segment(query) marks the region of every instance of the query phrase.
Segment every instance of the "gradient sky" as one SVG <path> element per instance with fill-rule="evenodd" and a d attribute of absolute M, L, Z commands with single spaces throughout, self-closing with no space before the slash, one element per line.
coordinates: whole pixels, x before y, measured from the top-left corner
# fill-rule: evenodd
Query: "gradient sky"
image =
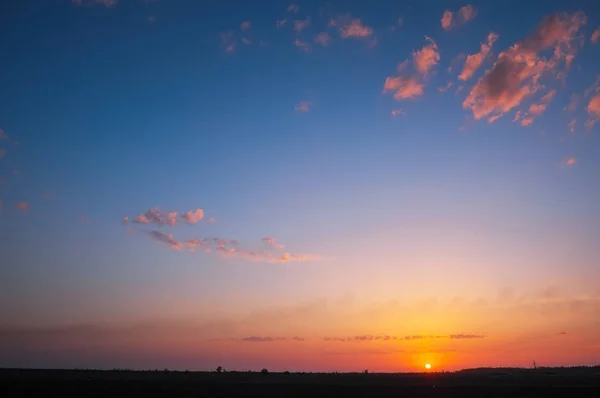
<path fill-rule="evenodd" d="M 213 369 L 220 365 L 228 369 L 414 371 L 431 362 L 433 370 L 491 366 L 576 365 L 600 363 L 600 5 L 599 1 L 499 1 L 329 2 L 146 0 L 24 0 L 0 2 L 0 367 L 55 367 Z"/>

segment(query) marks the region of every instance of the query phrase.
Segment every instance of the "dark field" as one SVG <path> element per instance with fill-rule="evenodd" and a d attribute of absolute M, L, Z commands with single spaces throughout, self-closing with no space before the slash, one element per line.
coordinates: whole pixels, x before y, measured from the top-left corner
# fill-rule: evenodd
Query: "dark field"
<path fill-rule="evenodd" d="M 62 370 L 0 370 L 0 397 L 112 397 L 314 397 L 478 397 L 600 397 L 600 367 L 569 369 L 542 369 L 470 370 L 453 373 L 407 374 L 376 374 L 284 373 L 232 372 L 223 373 L 199 372 L 161 372 Z"/>

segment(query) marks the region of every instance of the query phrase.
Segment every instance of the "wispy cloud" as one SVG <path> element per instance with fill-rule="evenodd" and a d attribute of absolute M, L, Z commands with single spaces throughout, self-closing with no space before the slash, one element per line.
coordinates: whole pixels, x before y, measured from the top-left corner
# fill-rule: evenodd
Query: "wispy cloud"
<path fill-rule="evenodd" d="M 331 37 L 328 32 L 322 32 L 318 34 L 317 34 L 314 39 L 315 43 L 319 44 L 324 47 L 328 46 L 330 42 L 331 38 Z"/>
<path fill-rule="evenodd" d="M 294 29 L 296 32 L 300 32 L 310 25 L 311 21 L 310 22 L 310 17 L 305 18 L 307 19 L 302 20 L 298 20 L 294 21 Z"/>
<path fill-rule="evenodd" d="M 234 38 L 234 33 L 230 31 L 228 32 L 224 32 L 220 34 L 221 43 L 227 52 L 234 52 L 236 48 L 236 42 Z"/>
<path fill-rule="evenodd" d="M 249 21 L 244 21 L 240 24 L 240 28 L 242 31 L 246 31 L 250 29 L 251 27 L 251 22 Z"/>
<path fill-rule="evenodd" d="M 460 8 L 457 12 L 453 12 L 447 9 L 443 14 L 441 20 L 442 29 L 449 30 L 463 25 L 467 22 L 475 18 L 477 11 L 472 5 L 467 5 Z"/>
<path fill-rule="evenodd" d="M 25 201 L 21 202 L 18 202 L 15 207 L 16 207 L 16 209 L 22 212 L 24 212 L 28 211 L 29 207 L 29 203 Z"/>
<path fill-rule="evenodd" d="M 9 137 L 1 128 L 0 131 L 0 141 L 3 140 L 8 140 L 9 138 Z"/>
<path fill-rule="evenodd" d="M 298 13 L 300 9 L 298 6 L 294 4 L 290 4 L 287 9 L 288 12 Z"/>
<path fill-rule="evenodd" d="M 406 111 L 403 109 L 395 109 L 391 111 L 392 118 L 393 117 L 404 116 L 406 115 Z"/>
<path fill-rule="evenodd" d="M 324 341 L 353 342 L 389 341 L 402 341 L 409 342 L 427 340 L 454 339 L 452 340 L 465 339 L 480 339 L 485 338 L 485 336 L 476 334 L 453 334 L 449 335 L 411 335 L 401 336 L 379 335 L 361 335 L 345 337 L 324 337 Z"/>
<path fill-rule="evenodd" d="M 285 19 L 280 19 L 282 20 L 277 20 L 276 22 L 276 26 L 277 28 L 281 28 L 286 25 L 287 20 Z"/>
<path fill-rule="evenodd" d="M 595 91 L 595 95 L 591 98 L 586 108 L 589 116 L 589 118 L 586 122 L 586 126 L 589 130 L 592 126 L 600 120 L 600 86 L 596 85 Z"/>
<path fill-rule="evenodd" d="M 284 337 L 264 337 L 254 336 L 251 336 L 243 338 L 242 337 L 241 341 L 248 342 L 259 342 L 257 343 L 268 342 L 284 341 L 288 340 Z"/>
<path fill-rule="evenodd" d="M 361 23 L 360 19 L 353 19 L 353 20 L 341 27 L 340 28 L 340 33 L 341 37 L 346 38 L 362 38 L 371 36 L 373 34 L 373 30 L 369 27 Z"/>
<path fill-rule="evenodd" d="M 207 253 L 213 253 L 223 258 L 235 258 L 255 262 L 280 263 L 314 261 L 321 260 L 320 256 L 308 254 L 297 254 L 283 251 L 284 246 L 271 237 L 264 238 L 263 241 L 267 246 L 253 251 L 244 249 L 237 240 L 222 238 L 193 238 L 181 241 L 175 239 L 172 235 L 159 231 L 152 231 L 148 233 L 152 239 L 166 244 L 171 248 L 178 251 L 187 248 L 190 252 L 203 251 Z"/>
<path fill-rule="evenodd" d="M 298 38 L 296 38 L 294 42 L 294 45 L 304 51 L 309 51 L 310 47 L 308 43 Z"/>
<path fill-rule="evenodd" d="M 269 246 L 273 248 L 279 249 L 283 249 L 284 247 L 284 245 L 280 243 L 278 243 L 276 239 L 272 237 L 264 237 L 262 240 Z"/>
<path fill-rule="evenodd" d="M 309 101 L 300 101 L 299 103 L 295 105 L 295 110 L 297 111 L 304 112 L 308 112 L 311 106 L 311 102 Z"/>
<path fill-rule="evenodd" d="M 94 5 L 102 5 L 106 7 L 112 7 L 117 5 L 118 4 L 118 0 L 72 0 L 72 3 L 77 6 L 81 6 L 83 5 L 87 6 Z"/>
<path fill-rule="evenodd" d="M 6 155 L 7 151 L 6 149 L 2 148 L 0 148 L 0 158 L 2 158 Z"/>
<path fill-rule="evenodd" d="M 520 121 L 521 126 L 528 126 L 532 124 L 534 120 L 543 114 L 546 110 L 549 103 L 554 97 L 556 93 L 556 90 L 551 90 L 540 99 L 540 103 L 531 104 L 526 113 L 518 111 L 513 121 Z"/>
<path fill-rule="evenodd" d="M 464 66 L 462 71 L 458 77 L 461 80 L 465 81 L 472 77 L 473 75 L 482 64 L 489 54 L 491 50 L 493 44 L 499 36 L 494 33 L 490 33 L 487 38 L 487 42 L 481 45 L 480 52 L 467 56 L 465 62 Z"/>
<path fill-rule="evenodd" d="M 500 117 L 521 104 L 524 99 L 537 92 L 542 87 L 540 80 L 544 72 L 555 71 L 559 66 L 568 64 L 577 51 L 577 47 L 573 43 L 580 28 L 586 21 L 585 15 L 581 13 L 569 14 L 556 14 L 544 19 L 533 34 L 502 52 L 490 70 L 476 83 L 463 103 L 463 108 L 471 110 L 476 120 L 486 117 Z M 538 57 L 538 53 L 549 48 L 555 48 L 552 57 L 548 59 Z"/>

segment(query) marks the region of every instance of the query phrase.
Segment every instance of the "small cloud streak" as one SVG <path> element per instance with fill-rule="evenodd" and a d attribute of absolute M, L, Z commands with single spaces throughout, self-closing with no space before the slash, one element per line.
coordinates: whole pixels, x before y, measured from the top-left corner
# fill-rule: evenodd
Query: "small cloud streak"
<path fill-rule="evenodd" d="M 308 112 L 310 108 L 311 104 L 311 102 L 307 101 L 300 101 L 299 103 L 295 105 L 295 110 L 301 112 Z"/>
<path fill-rule="evenodd" d="M 487 42 L 481 45 L 480 52 L 467 56 L 463 69 L 461 73 L 458 77 L 460 80 L 465 81 L 471 78 L 477 70 L 482 64 L 489 54 L 491 50 L 493 43 L 497 40 L 499 36 L 494 33 L 490 33 L 487 38 Z"/>
<path fill-rule="evenodd" d="M 441 19 L 441 25 L 444 30 L 450 30 L 458 27 L 463 25 L 469 21 L 475 18 L 477 14 L 477 10 L 471 5 L 467 5 L 460 8 L 457 12 L 453 13 L 452 11 L 448 10 L 445 11 Z"/>
<path fill-rule="evenodd" d="M 400 116 L 404 116 L 406 115 L 406 111 L 403 109 L 394 109 L 396 110 L 392 110 L 391 113 L 392 117 L 396 118 L 396 117 Z"/>
<path fill-rule="evenodd" d="M 287 9 L 287 13 L 288 12 L 298 13 L 300 9 L 297 5 L 293 4 L 290 4 Z"/>
<path fill-rule="evenodd" d="M 286 19 L 280 19 L 282 20 L 277 20 L 276 22 L 276 26 L 277 28 L 281 28 L 285 26 L 287 21 Z"/>
<path fill-rule="evenodd" d="M 158 231 L 151 231 L 149 234 L 151 238 L 152 238 L 160 242 L 165 243 L 171 248 L 175 250 L 180 250 L 184 248 L 184 247 L 183 243 L 179 242 L 178 242 L 174 239 L 172 235 L 168 234 Z"/>
<path fill-rule="evenodd" d="M 27 212 L 29 208 L 29 203 L 25 201 L 21 202 L 18 202 L 15 207 L 16 207 L 16 209 L 22 212 Z"/>
<path fill-rule="evenodd" d="M 409 342 L 427 340 L 439 340 L 448 339 L 452 340 L 471 339 L 481 339 L 486 337 L 482 335 L 472 334 L 453 334 L 449 335 L 411 335 L 401 336 L 379 335 L 361 335 L 346 337 L 324 337 L 324 341 L 351 342 L 360 342 L 383 341 L 402 341 Z"/>

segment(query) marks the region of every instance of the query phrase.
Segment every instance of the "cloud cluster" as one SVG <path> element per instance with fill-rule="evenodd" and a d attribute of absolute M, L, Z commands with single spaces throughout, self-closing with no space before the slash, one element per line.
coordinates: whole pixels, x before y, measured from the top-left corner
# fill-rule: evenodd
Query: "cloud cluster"
<path fill-rule="evenodd" d="M 169 226 L 176 227 L 178 220 L 191 224 L 195 224 L 201 221 L 204 217 L 204 211 L 199 208 L 193 211 L 184 212 L 180 217 L 177 211 L 169 212 L 161 212 L 159 208 L 151 208 L 144 213 L 133 218 L 132 222 L 139 224 L 154 224 L 160 226 Z M 127 223 L 129 219 L 128 217 L 123 217 L 123 222 Z"/>
<path fill-rule="evenodd" d="M 395 76 L 387 77 L 384 86 L 383 93 L 394 92 L 394 99 L 399 100 L 412 99 L 423 95 L 425 85 L 424 80 L 440 60 L 440 56 L 436 42 L 426 35 L 425 38 L 428 43 L 419 50 L 413 52 L 413 66 L 417 73 L 407 73 L 406 70 L 408 66 L 408 60 L 407 60 L 398 65 L 398 71 L 401 75 Z"/>
<path fill-rule="evenodd" d="M 362 335 L 347 337 L 325 337 L 324 340 L 327 341 L 352 342 L 381 341 L 405 341 L 409 342 L 413 341 L 426 340 L 453 339 L 451 340 L 470 339 L 481 339 L 486 337 L 482 335 L 472 334 L 453 334 L 449 335 L 413 335 L 401 336 L 379 335 Z"/>
<path fill-rule="evenodd" d="M 531 104 L 527 112 L 523 113 L 521 111 L 517 111 L 513 122 L 520 121 L 521 126 L 528 126 L 533 123 L 535 119 L 543 114 L 546 110 L 548 105 L 555 95 L 557 90 L 551 90 L 541 98 L 539 103 L 535 103 Z"/>
<path fill-rule="evenodd" d="M 350 15 L 346 14 L 330 19 L 329 24 L 330 27 L 334 27 L 338 29 L 341 38 L 365 38 L 369 37 L 373 35 L 373 29 L 370 27 L 362 23 L 360 19 L 356 18 L 352 18 Z"/>
<path fill-rule="evenodd" d="M 460 8 L 458 12 L 453 12 L 447 9 L 443 14 L 441 20 L 441 25 L 444 30 L 449 30 L 463 25 L 469 21 L 475 18 L 477 11 L 472 5 L 467 5 Z"/>
<path fill-rule="evenodd" d="M 497 40 L 499 36 L 494 33 L 490 33 L 487 38 L 487 42 L 482 44 L 479 52 L 467 56 L 464 64 L 463 69 L 458 78 L 463 81 L 470 79 L 488 56 L 491 50 L 493 43 Z"/>
<path fill-rule="evenodd" d="M 545 73 L 552 73 L 556 75 L 560 66 L 569 67 L 578 49 L 574 42 L 580 29 L 586 22 L 586 17 L 582 12 L 570 14 L 555 14 L 544 19 L 538 26 L 533 34 L 501 53 L 495 63 L 475 85 L 463 103 L 463 108 L 471 110 L 474 118 L 477 120 L 488 117 L 488 121 L 492 122 L 521 104 L 523 100 L 538 92 L 542 86 L 540 80 Z M 552 50 L 552 54 L 550 58 L 539 57 L 541 52 Z"/>
<path fill-rule="evenodd" d="M 118 0 L 72 0 L 72 3 L 77 6 L 85 6 L 98 5 L 102 5 L 106 7 L 112 7 L 117 5 L 118 4 Z"/>

